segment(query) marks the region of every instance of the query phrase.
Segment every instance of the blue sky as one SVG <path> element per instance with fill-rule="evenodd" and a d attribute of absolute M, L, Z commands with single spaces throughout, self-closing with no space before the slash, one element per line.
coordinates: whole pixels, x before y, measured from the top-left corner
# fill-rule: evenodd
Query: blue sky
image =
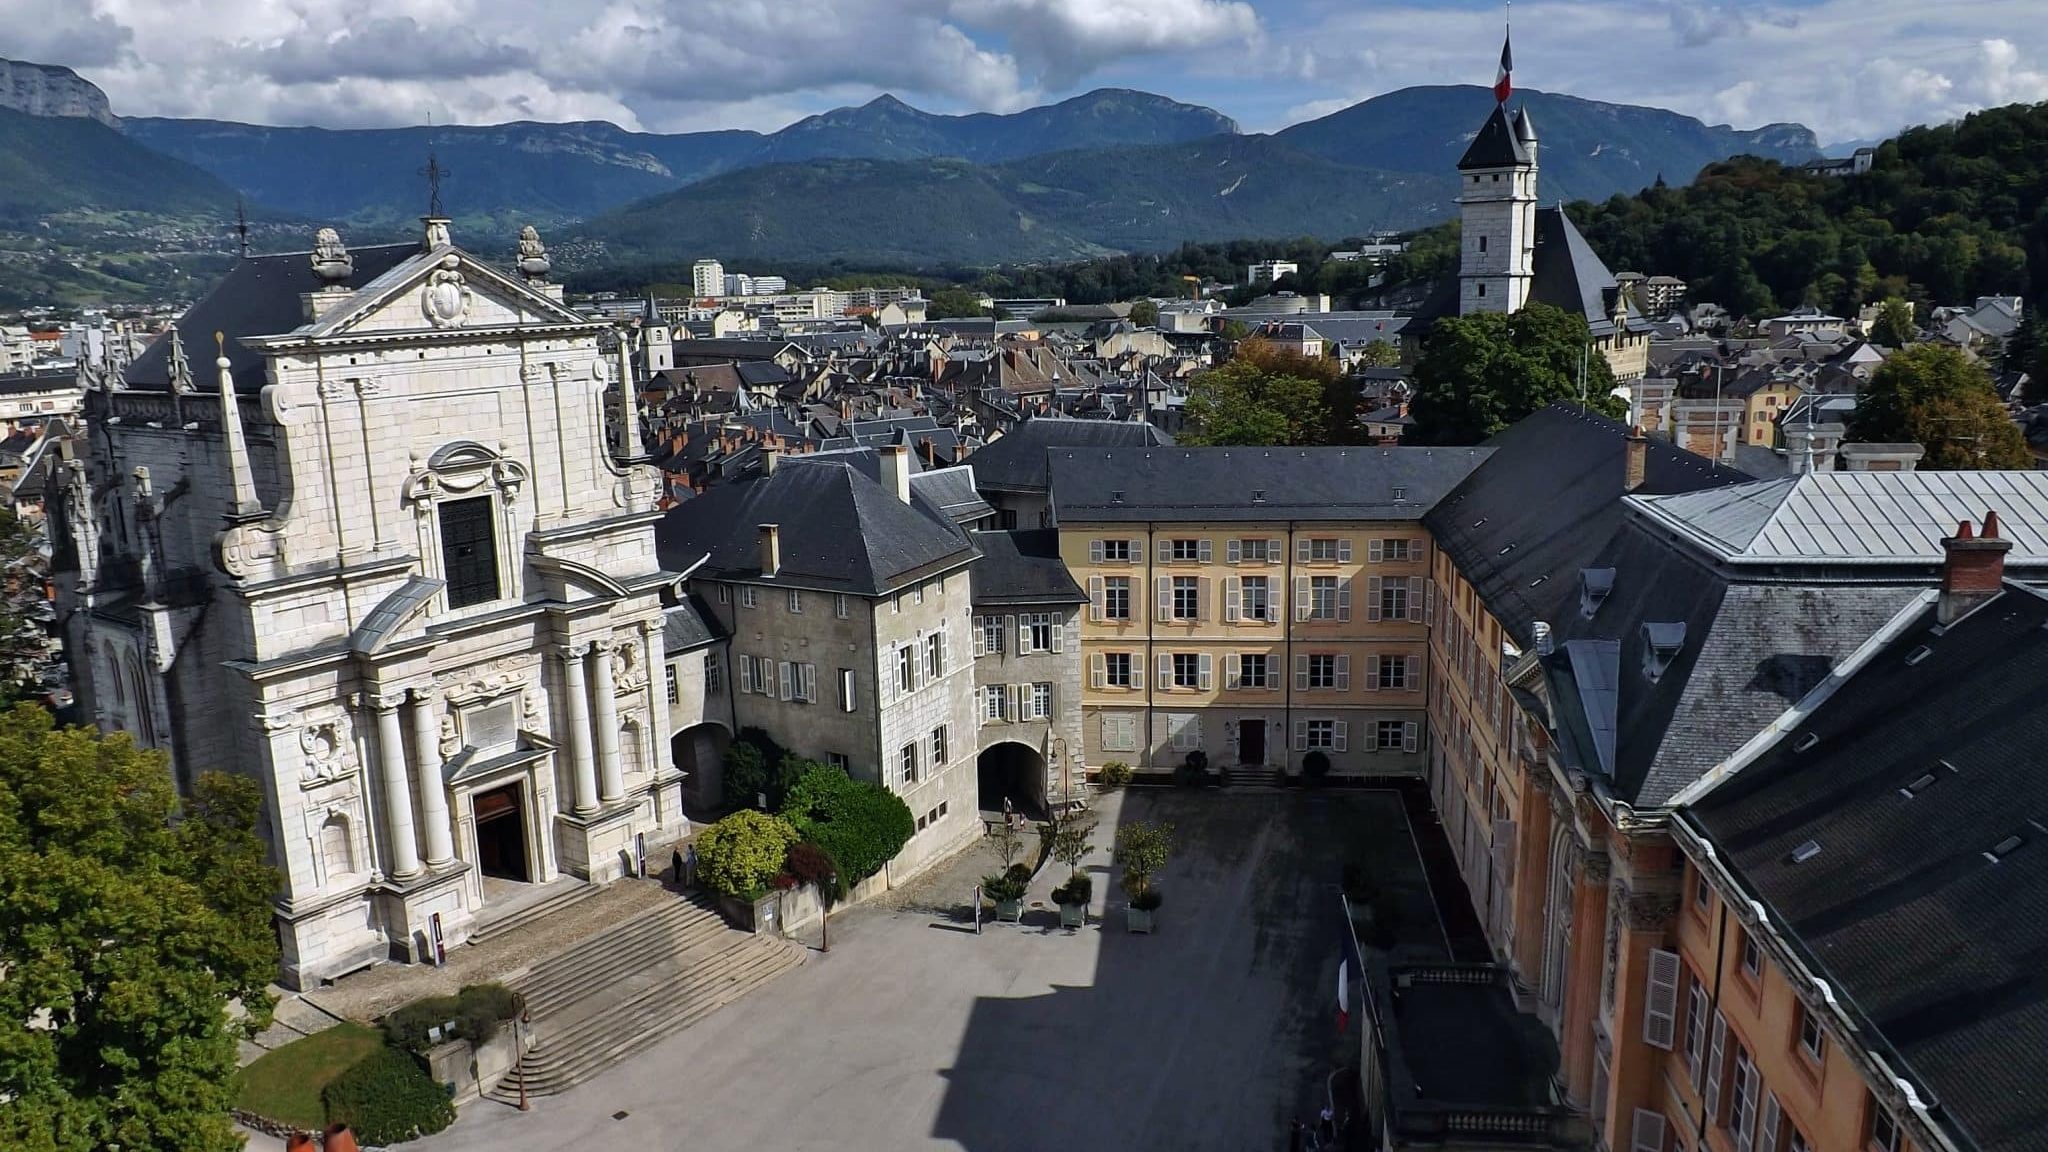
<path fill-rule="evenodd" d="M 600 118 L 655 132 L 737 127 L 771 130 L 806 114 L 890 92 L 931 111 L 1012 110 L 1108 85 L 1140 88 L 1219 109 L 1253 131 L 1273 130 L 1409 84 L 1491 83 L 1503 7 L 1452 0 L 477 0 L 359 0 L 344 6 L 280 0 L 0 0 L 13 56 L 71 66 L 109 92 L 117 114 L 203 116 L 281 124 L 348 126 Z M 1887 134 L 1906 124 L 1944 120 L 1989 104 L 2048 100 L 2048 25 L 2041 0 L 1979 0 L 1937 5 L 1921 0 L 1525 0 L 1515 8 L 1517 84 L 1605 100 L 1656 105 L 1743 128 L 1778 120 L 1809 124 L 1825 142 Z"/>

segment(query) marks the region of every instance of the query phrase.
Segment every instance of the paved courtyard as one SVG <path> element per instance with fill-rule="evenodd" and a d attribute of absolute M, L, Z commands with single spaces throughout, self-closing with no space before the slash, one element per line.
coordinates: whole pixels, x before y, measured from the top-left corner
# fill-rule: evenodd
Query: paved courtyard
<path fill-rule="evenodd" d="M 1403 906 L 1417 955 L 1444 955 L 1445 944 L 1399 794 L 1388 792 L 1203 792 L 1135 790 L 1099 804 L 1103 848 L 1091 860 L 1099 922 L 1082 931 L 1060 929 L 1046 897 L 1063 868 L 1048 863 L 1030 897 L 1048 903 L 1020 925 L 988 925 L 978 937 L 963 919 L 974 879 L 997 864 L 981 845 L 886 900 L 834 917 L 830 953 L 564 1095 L 540 1100 L 528 1115 L 487 1102 L 469 1106 L 453 1129 L 414 1146 L 430 1151 L 620 1147 L 663 1149 L 1163 1149 L 1228 1152 L 1285 1147 L 1287 1120 L 1316 1115 L 1328 1074 L 1355 1056 L 1356 1036 L 1335 1033 L 1334 984 L 1341 923 L 1339 880 L 1345 861 L 1362 861 Z M 1126 934 L 1106 846 L 1119 819 L 1166 819 L 1177 827 L 1180 850 L 1157 882 L 1167 897 L 1156 936 Z"/>

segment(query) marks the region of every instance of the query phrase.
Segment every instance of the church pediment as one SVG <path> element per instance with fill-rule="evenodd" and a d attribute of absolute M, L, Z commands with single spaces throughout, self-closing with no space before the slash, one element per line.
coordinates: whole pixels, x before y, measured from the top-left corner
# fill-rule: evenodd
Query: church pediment
<path fill-rule="evenodd" d="M 337 341 L 408 334 L 430 335 L 563 325 L 593 328 L 597 326 L 544 293 L 448 244 L 406 260 L 354 293 L 347 301 L 325 309 L 295 337 Z"/>

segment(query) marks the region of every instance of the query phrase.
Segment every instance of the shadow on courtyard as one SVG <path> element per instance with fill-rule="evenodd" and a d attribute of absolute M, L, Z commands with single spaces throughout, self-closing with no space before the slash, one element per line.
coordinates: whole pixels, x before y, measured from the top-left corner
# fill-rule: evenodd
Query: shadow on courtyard
<path fill-rule="evenodd" d="M 1097 891 L 1111 893 L 1104 921 L 1088 929 L 1100 943 L 1093 983 L 1028 998 L 979 998 L 972 1009 L 931 1135 L 974 1151 L 1056 1149 L 1256 1150 L 1285 1148 L 1290 1119 L 1313 1120 L 1326 1099 L 1326 1078 L 1358 1060 L 1359 1024 L 1337 1031 L 1335 985 L 1342 922 L 1341 881 L 1347 861 L 1364 867 L 1399 913 L 1398 960 L 1486 959 L 1483 938 L 1455 870 L 1442 874 L 1449 854 L 1422 798 L 1412 834 L 1409 813 L 1418 806 L 1398 791 L 1228 792 L 1137 789 L 1124 798 L 1120 820 L 1167 820 L 1177 828 L 1178 851 L 1158 882 L 1166 898 L 1156 935 L 1130 935 L 1107 860 L 1093 860 Z M 1022 931 L 1059 931 L 1028 920 Z M 1003 947 L 1003 924 L 987 946 Z"/>

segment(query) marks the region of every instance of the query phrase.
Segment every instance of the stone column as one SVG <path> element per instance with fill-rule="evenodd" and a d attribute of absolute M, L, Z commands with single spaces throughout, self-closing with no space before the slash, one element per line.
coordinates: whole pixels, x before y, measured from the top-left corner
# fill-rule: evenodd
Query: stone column
<path fill-rule="evenodd" d="M 375 695 L 371 701 L 377 713 L 378 745 L 391 863 L 391 875 L 399 880 L 416 876 L 422 869 L 416 840 L 412 797 L 398 709 L 404 698 L 403 692 Z"/>
<path fill-rule="evenodd" d="M 453 845 L 446 785 L 442 777 L 439 738 L 434 695 L 430 689 L 414 689 L 412 707 L 416 757 L 418 762 L 419 788 L 427 866 L 438 868 L 453 860 Z"/>
<path fill-rule="evenodd" d="M 574 812 L 588 816 L 598 810 L 598 795 L 593 760 L 589 694 L 583 661 L 590 650 L 589 644 L 566 648 L 561 655 L 568 715 L 568 758 L 573 787 Z"/>
<path fill-rule="evenodd" d="M 613 803 L 622 798 L 624 792 L 619 737 L 619 726 L 612 658 L 614 646 L 609 641 L 591 644 L 592 680 L 591 688 L 595 703 L 595 731 L 597 764 L 602 802 Z"/>

